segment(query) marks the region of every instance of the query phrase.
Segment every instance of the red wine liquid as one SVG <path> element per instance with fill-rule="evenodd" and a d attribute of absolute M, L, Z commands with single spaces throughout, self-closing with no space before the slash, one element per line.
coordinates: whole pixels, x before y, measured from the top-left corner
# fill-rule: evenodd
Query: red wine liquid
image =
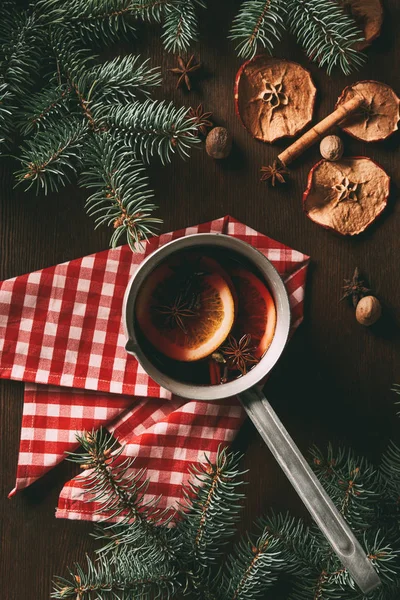
<path fill-rule="evenodd" d="M 219 363 L 217 369 L 218 381 L 210 381 L 210 362 L 214 360 L 210 357 L 194 361 L 180 361 L 169 358 L 153 346 L 146 337 L 144 333 L 135 321 L 135 330 L 137 338 L 142 350 L 150 362 L 160 371 L 172 378 L 183 383 L 199 385 L 210 385 L 210 383 L 224 383 L 242 376 L 240 370 L 228 368 L 226 364 Z M 188 277 L 198 269 L 199 259 L 207 257 L 217 262 L 228 275 L 234 270 L 239 268 L 251 272 L 266 286 L 266 282 L 261 274 L 252 263 L 233 251 L 215 247 L 205 246 L 190 250 L 178 251 L 170 255 L 165 262 L 181 265 Z M 256 366 L 256 363 L 246 365 L 247 372 Z M 235 331 L 235 322 L 231 331 Z"/>

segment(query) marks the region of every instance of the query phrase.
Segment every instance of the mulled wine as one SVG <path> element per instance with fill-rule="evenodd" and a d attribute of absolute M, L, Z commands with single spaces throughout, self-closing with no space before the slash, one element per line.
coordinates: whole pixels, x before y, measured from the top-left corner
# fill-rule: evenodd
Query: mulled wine
<path fill-rule="evenodd" d="M 161 371 L 177 380 L 198 385 L 221 384 L 243 376 L 257 364 L 268 349 L 274 336 L 276 321 L 275 304 L 263 278 L 250 262 L 232 251 L 206 246 L 193 250 L 177 251 L 156 267 L 139 289 L 135 307 L 135 325 L 138 341 L 151 362 Z"/>

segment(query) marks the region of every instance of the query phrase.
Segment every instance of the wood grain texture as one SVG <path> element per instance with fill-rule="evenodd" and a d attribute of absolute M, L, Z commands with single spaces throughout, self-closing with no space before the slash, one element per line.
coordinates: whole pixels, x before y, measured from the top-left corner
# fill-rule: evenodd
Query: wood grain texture
<path fill-rule="evenodd" d="M 235 115 L 233 100 L 234 77 L 240 63 L 226 37 L 238 2 L 209 2 L 210 8 L 201 17 L 201 41 L 194 50 L 205 66 L 191 94 L 175 89 L 176 79 L 166 71 L 175 61 L 162 50 L 158 28 L 143 29 L 135 45 L 126 44 L 123 50 L 138 51 L 151 58 L 154 65 L 160 64 L 165 78 L 160 96 L 188 106 L 203 102 L 205 109 L 213 112 L 216 125 L 227 126 L 234 136 L 234 149 L 228 161 L 215 162 L 202 150 L 195 150 L 186 164 L 177 159 L 165 169 L 153 164 L 150 173 L 166 231 L 229 214 L 260 231 L 312 256 L 306 299 L 305 323 L 301 326 L 269 380 L 266 391 L 272 403 L 303 450 L 313 443 L 344 442 L 376 459 L 390 437 L 398 437 L 399 425 L 394 416 L 392 383 L 400 380 L 400 339 L 399 332 L 400 300 L 399 253 L 400 208 L 397 199 L 400 182 L 399 133 L 383 143 L 367 145 L 345 136 L 346 155 L 367 155 L 380 163 L 393 178 L 392 198 L 383 218 L 366 233 L 353 240 L 334 236 L 315 225 L 302 213 L 301 199 L 310 167 L 319 159 L 318 147 L 311 148 L 291 166 L 290 182 L 274 190 L 259 181 L 259 167 L 270 163 L 289 142 L 269 146 L 251 139 Z M 8 600 L 46 600 L 50 594 L 52 574 L 60 573 L 94 547 L 88 535 L 92 525 L 54 519 L 54 509 L 63 483 L 75 472 L 72 465 L 62 464 L 36 485 L 9 501 L 6 496 L 14 484 L 23 400 L 23 385 L 15 382 L 1 381 L 1 494 L 0 547 L 3 595 Z M 15 167 L 11 160 L 0 163 L 0 280 L 107 248 L 110 231 L 95 231 L 83 208 L 85 194 L 72 184 L 60 193 L 38 198 L 13 187 L 12 171 Z M 361 72 L 348 78 L 337 74 L 329 77 L 306 59 L 291 39 L 284 40 L 277 49 L 276 55 L 295 60 L 310 69 L 319 92 L 314 122 L 331 112 L 342 89 L 350 83 L 367 78 L 385 81 L 400 93 L 397 64 L 400 57 L 400 3 L 387 0 L 384 34 L 368 51 L 368 62 Z M 248 495 L 241 526 L 244 531 L 268 506 L 301 514 L 304 510 L 252 426 L 246 423 L 234 444 L 246 452 L 244 466 L 250 467 Z M 366 274 L 385 307 L 385 316 L 375 329 L 364 329 L 356 323 L 352 309 L 345 303 L 338 303 L 344 278 L 351 276 L 356 265 Z M 276 600 L 283 600 L 284 594 L 274 596 Z"/>

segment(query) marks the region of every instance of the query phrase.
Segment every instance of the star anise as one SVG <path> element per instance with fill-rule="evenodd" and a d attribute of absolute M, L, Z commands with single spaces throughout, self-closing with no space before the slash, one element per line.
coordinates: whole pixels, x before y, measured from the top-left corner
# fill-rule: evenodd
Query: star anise
<path fill-rule="evenodd" d="M 169 71 L 179 76 L 178 81 L 176 87 L 177 88 L 181 85 L 186 85 L 187 90 L 190 91 L 191 89 L 191 83 L 189 74 L 197 70 L 201 67 L 201 63 L 195 63 L 193 54 L 186 63 L 184 61 L 182 57 L 178 56 L 177 60 L 179 66 L 174 68 L 170 68 Z"/>
<path fill-rule="evenodd" d="M 288 173 L 288 171 L 282 164 L 275 160 L 272 165 L 266 166 L 261 167 L 261 171 L 262 175 L 261 177 L 261 181 L 265 181 L 270 180 L 273 187 L 274 187 L 277 180 L 280 183 L 285 183 L 284 175 Z"/>
<path fill-rule="evenodd" d="M 341 301 L 350 296 L 354 307 L 356 307 L 360 299 L 371 292 L 371 290 L 365 286 L 364 281 L 360 280 L 358 266 L 354 272 L 352 279 L 345 279 L 345 284 L 343 287 L 344 294 L 340 301 Z"/>
<path fill-rule="evenodd" d="M 180 292 L 176 297 L 173 302 L 155 307 L 155 311 L 163 317 L 163 322 L 164 326 L 171 329 L 177 326 L 187 335 L 187 328 L 185 322 L 189 319 L 195 317 L 197 314 L 195 304 L 187 301 Z"/>
<path fill-rule="evenodd" d="M 246 374 L 249 366 L 258 363 L 260 360 L 253 355 L 255 349 L 251 344 L 251 334 L 244 334 L 237 342 L 236 338 L 231 335 L 229 336 L 227 341 L 220 350 L 227 363 L 228 368 L 235 370 L 239 370 L 242 375 Z"/>
<path fill-rule="evenodd" d="M 190 108 L 188 115 L 189 117 L 194 119 L 193 124 L 197 129 L 196 134 L 201 133 L 205 137 L 207 136 L 208 130 L 213 127 L 213 123 L 210 119 L 213 113 L 209 112 L 204 112 L 202 104 L 199 104 L 196 109 Z"/>

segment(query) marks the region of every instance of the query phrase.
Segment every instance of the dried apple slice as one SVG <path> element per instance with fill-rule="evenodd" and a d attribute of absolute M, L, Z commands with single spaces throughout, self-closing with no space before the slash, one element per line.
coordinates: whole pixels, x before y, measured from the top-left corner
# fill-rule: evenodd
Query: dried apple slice
<path fill-rule="evenodd" d="M 236 112 L 246 129 L 257 139 L 271 143 L 282 137 L 292 137 L 309 124 L 312 118 L 316 93 L 316 89 L 308 70 L 296 63 L 282 59 L 259 55 L 243 64 L 237 73 L 234 92 Z"/>
<path fill-rule="evenodd" d="M 342 235 L 358 235 L 373 223 L 386 207 L 390 188 L 390 178 L 378 164 L 366 157 L 342 158 L 340 162 L 332 162 L 324 160 L 319 161 L 311 170 L 308 177 L 308 184 L 303 196 L 303 208 L 309 218 L 322 227 L 333 230 Z"/>
<path fill-rule="evenodd" d="M 397 95 L 391 87 L 381 82 L 370 80 L 364 80 L 346 87 L 343 91 L 337 102 L 336 106 L 342 104 L 357 94 L 361 94 L 364 98 L 364 102 L 361 108 L 340 123 L 340 127 L 347 133 L 359 140 L 371 142 L 384 140 L 398 129 L 398 122 L 400 117 L 399 110 L 400 101 Z"/>

